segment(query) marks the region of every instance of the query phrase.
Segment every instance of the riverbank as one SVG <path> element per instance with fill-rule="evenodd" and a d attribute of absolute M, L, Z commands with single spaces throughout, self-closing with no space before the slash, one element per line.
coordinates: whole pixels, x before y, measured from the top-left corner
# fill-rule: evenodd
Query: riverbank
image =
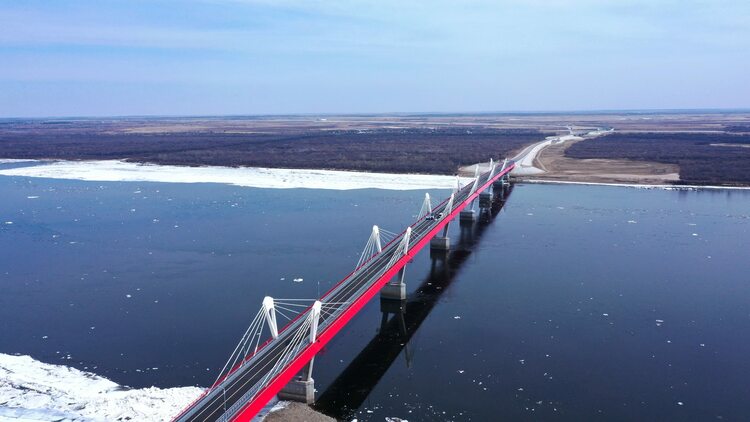
<path fill-rule="evenodd" d="M 47 422 L 67 420 L 78 421 L 101 421 L 120 420 L 161 421 L 170 420 L 204 391 L 197 387 L 155 388 L 130 389 L 98 375 L 66 366 L 43 363 L 28 356 L 17 356 L 0 353 L 0 421 L 27 422 L 32 421 Z M 310 422 L 327 422 L 335 420 L 303 404 L 287 402 L 276 402 L 267 406 L 259 420 L 274 422 L 296 421 L 303 420 Z"/>
<path fill-rule="evenodd" d="M 153 387 L 138 389 L 132 389 L 118 384 L 106 378 L 63 365 L 48 364 L 35 360 L 28 356 L 19 356 L 0 354 L 0 420 L 21 421 L 49 421 L 72 420 L 91 421 L 134 420 L 153 421 L 168 420 L 201 394 L 203 390 L 197 387 L 183 387 L 162 389 Z"/>

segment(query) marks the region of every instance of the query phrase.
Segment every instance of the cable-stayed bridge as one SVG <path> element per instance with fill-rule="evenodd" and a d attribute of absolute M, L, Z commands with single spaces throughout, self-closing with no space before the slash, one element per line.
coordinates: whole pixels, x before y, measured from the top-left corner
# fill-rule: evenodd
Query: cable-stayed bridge
<path fill-rule="evenodd" d="M 447 237 L 448 224 L 458 216 L 461 221 L 473 221 L 478 217 L 474 207 L 478 199 L 481 206 L 491 201 L 490 188 L 502 195 L 509 189 L 509 175 L 516 163 L 507 160 L 498 164 L 491 160 L 483 173 L 476 165 L 473 181 L 462 187 L 458 181 L 454 193 L 434 207 L 427 193 L 417 220 L 400 233 L 393 233 L 374 227 L 355 269 L 318 300 L 265 298 L 257 313 L 213 385 L 173 420 L 181 422 L 194 421 L 246 421 L 251 419 L 275 396 L 311 402 L 314 392 L 312 374 L 314 357 L 379 291 L 385 299 L 406 300 L 406 287 L 403 280 L 405 265 L 429 242 L 432 250 L 448 251 L 451 243 Z M 281 330 L 277 321 L 282 318 L 290 320 Z"/>

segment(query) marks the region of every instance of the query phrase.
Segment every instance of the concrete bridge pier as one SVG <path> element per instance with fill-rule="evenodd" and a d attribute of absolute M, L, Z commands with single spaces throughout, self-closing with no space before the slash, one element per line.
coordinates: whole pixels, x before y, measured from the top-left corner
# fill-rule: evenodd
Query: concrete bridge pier
<path fill-rule="evenodd" d="M 505 189 L 504 184 L 501 179 L 493 183 L 493 192 L 497 197 L 500 201 L 503 201 L 505 197 Z"/>
<path fill-rule="evenodd" d="M 506 176 L 502 179 L 503 181 L 503 191 L 506 195 L 507 194 L 510 188 L 510 178 Z"/>
<path fill-rule="evenodd" d="M 479 204 L 480 208 L 488 208 L 491 206 L 493 198 L 492 193 L 487 190 L 479 194 Z"/>
<path fill-rule="evenodd" d="M 282 389 L 277 395 L 280 400 L 285 400 L 311 404 L 315 402 L 315 393 L 314 380 L 312 377 L 312 370 L 314 361 L 314 357 L 303 370 L 300 374 L 299 374 Z"/>
<path fill-rule="evenodd" d="M 450 238 L 444 235 L 445 236 L 436 236 L 431 239 L 430 244 L 430 257 L 433 259 L 445 259 L 450 249 Z"/>
<path fill-rule="evenodd" d="M 477 220 L 477 214 L 474 209 L 465 209 L 460 212 L 459 217 L 460 224 L 470 224 Z"/>
<path fill-rule="evenodd" d="M 406 267 L 404 266 L 399 272 L 397 281 L 387 283 L 381 290 L 381 299 L 400 300 L 406 300 L 406 286 L 404 280 Z"/>

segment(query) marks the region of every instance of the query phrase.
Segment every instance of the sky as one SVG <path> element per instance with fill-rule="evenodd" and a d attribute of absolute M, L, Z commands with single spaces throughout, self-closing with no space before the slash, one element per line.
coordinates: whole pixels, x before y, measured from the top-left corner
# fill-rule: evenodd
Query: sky
<path fill-rule="evenodd" d="M 636 109 L 750 108 L 750 1 L 746 0 L 459 0 L 365 0 L 1 0 L 0 5 L 0 117 L 163 115 L 208 115 L 429 112 L 564 111 Z"/>

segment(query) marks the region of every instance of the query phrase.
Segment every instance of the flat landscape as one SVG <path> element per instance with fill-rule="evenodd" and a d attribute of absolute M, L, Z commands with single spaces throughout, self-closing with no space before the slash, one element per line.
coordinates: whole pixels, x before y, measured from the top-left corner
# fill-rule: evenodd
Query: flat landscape
<path fill-rule="evenodd" d="M 346 170 L 395 173 L 454 174 L 461 168 L 493 158 L 513 157 L 525 148 L 553 136 L 564 138 L 542 149 L 533 163 L 541 172 L 523 178 L 551 181 L 744 186 L 750 185 L 750 113 L 744 112 L 633 112 L 565 114 L 449 114 L 344 116 L 188 117 L 87 119 L 7 119 L 0 121 L 0 159 L 121 160 L 132 162 L 184 166 L 216 166 Z M 606 135 L 593 138 L 575 135 L 599 128 L 614 130 Z"/>

